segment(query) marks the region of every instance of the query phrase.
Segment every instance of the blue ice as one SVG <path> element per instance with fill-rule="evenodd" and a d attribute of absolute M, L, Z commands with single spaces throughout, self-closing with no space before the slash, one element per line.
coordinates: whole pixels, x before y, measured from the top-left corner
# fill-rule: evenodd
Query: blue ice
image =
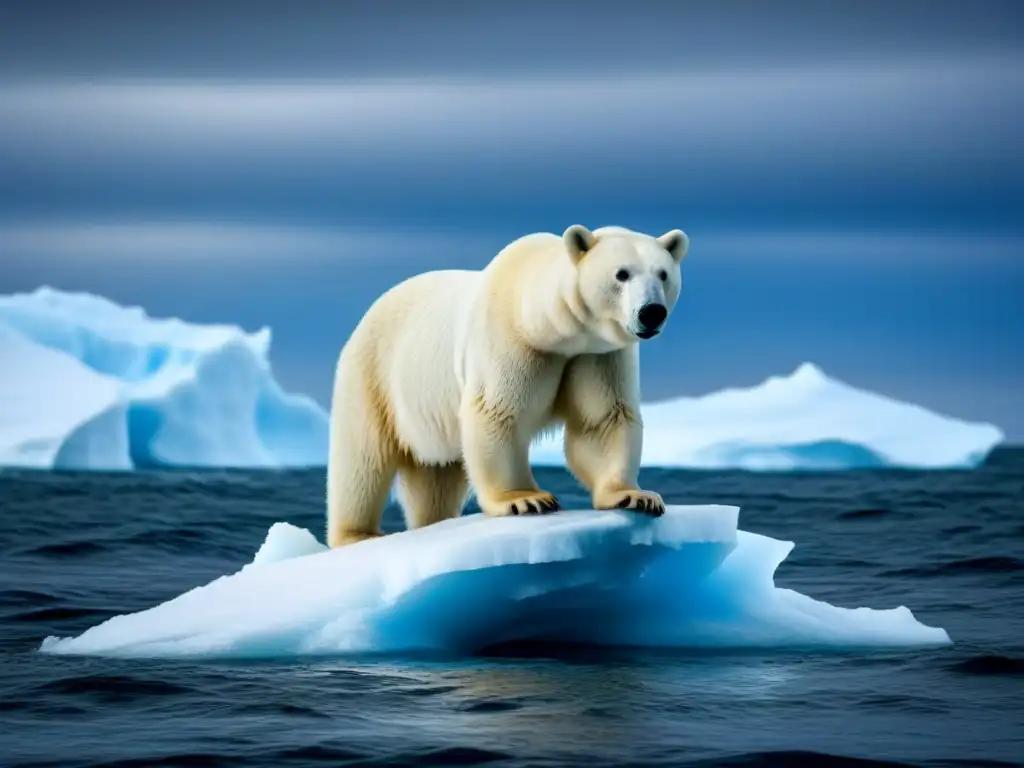
<path fill-rule="evenodd" d="M 47 638 L 40 649 L 45 653 L 136 657 L 281 658 L 348 654 L 430 652 L 468 654 L 513 640 L 681 648 L 843 649 L 919 648 L 951 644 L 946 631 L 920 623 L 905 606 L 883 609 L 838 607 L 774 585 L 774 574 L 794 545 L 737 529 L 739 509 L 730 505 L 670 506 L 663 517 L 655 519 L 625 511 L 566 511 L 539 517 L 488 518 L 471 515 L 329 551 L 307 530 L 276 522 L 250 564 L 151 609 L 112 618 L 73 638 Z"/>

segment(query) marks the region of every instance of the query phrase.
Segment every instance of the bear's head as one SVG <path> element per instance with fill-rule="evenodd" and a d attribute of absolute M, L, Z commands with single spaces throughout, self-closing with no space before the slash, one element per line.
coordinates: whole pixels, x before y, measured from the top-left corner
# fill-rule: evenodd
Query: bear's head
<path fill-rule="evenodd" d="M 583 226 L 573 225 L 564 231 L 563 240 L 571 260 L 577 271 L 577 285 L 579 294 L 589 313 L 604 323 L 609 323 L 628 339 L 650 340 L 661 332 L 678 298 L 681 286 L 680 265 L 688 250 L 689 241 L 685 232 L 675 229 L 657 238 L 616 227 L 605 227 L 592 232 Z"/>

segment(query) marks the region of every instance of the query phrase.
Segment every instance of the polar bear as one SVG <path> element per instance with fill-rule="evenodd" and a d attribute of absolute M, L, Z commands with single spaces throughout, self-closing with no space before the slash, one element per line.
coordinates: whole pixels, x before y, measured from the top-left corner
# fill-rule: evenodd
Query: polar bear
<path fill-rule="evenodd" d="M 482 271 L 444 270 L 419 274 L 389 289 L 372 304 L 344 346 L 337 361 L 331 411 L 327 484 L 327 541 L 332 548 L 378 536 L 380 519 L 394 483 L 409 529 L 460 515 L 471 487 L 484 514 L 495 516 L 544 513 L 559 509 L 559 502 L 536 484 L 527 458 L 533 438 L 562 424 L 567 468 L 590 492 L 594 509 L 627 508 L 659 516 L 665 509 L 660 495 L 637 487 L 642 442 L 638 343 L 660 333 L 681 292 L 680 264 L 689 249 L 689 238 L 678 228 L 656 238 L 616 226 L 591 230 L 575 224 L 561 234 L 539 233 L 524 236 L 504 247 Z"/>

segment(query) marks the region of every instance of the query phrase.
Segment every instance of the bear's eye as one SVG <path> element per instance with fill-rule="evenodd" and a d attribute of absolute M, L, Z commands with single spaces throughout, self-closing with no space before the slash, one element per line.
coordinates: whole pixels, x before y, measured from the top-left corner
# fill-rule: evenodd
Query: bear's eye
<path fill-rule="evenodd" d="M 620 282 L 626 282 L 630 276 L 628 271 L 624 269 L 619 269 L 614 277 Z"/>
<path fill-rule="evenodd" d="M 659 279 L 664 282 L 665 281 L 666 281 L 668 276 L 666 271 L 664 270 L 659 270 L 658 275 Z"/>

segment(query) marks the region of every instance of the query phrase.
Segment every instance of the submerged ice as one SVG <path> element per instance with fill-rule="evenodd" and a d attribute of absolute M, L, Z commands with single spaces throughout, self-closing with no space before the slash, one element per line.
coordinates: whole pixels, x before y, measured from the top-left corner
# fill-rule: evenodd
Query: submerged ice
<path fill-rule="evenodd" d="M 612 645 L 705 648 L 859 649 L 929 647 L 951 643 L 946 631 L 919 623 L 908 609 L 841 608 L 774 585 L 774 572 L 794 545 L 739 530 L 736 506 L 673 506 L 658 520 L 624 511 L 568 511 L 540 517 L 488 518 L 474 514 L 334 550 L 327 549 L 308 531 L 283 523 L 274 524 L 253 560 L 239 570 L 150 609 L 109 619 L 74 638 L 47 638 L 40 649 L 45 653 L 137 657 L 270 658 L 343 654 L 425 652 L 468 653 L 511 641 L 580 642 Z"/>
<path fill-rule="evenodd" d="M 235 326 L 193 324 L 177 319 L 155 319 L 136 307 L 124 307 L 101 297 L 44 289 L 0 298 L 0 466 L 79 469 L 124 469 L 167 466 L 236 467 L 324 466 L 327 454 L 328 414 L 309 397 L 285 392 L 274 378 L 269 361 L 270 330 L 249 333 Z M 756 386 L 643 406 L 644 428 L 643 466 L 778 470 L 871 467 L 959 468 L 977 466 L 1004 437 L 993 425 L 964 422 L 848 386 L 807 363 L 788 376 L 771 378 Z M 565 466 L 559 434 L 532 445 L 530 458 L 535 464 Z"/>

